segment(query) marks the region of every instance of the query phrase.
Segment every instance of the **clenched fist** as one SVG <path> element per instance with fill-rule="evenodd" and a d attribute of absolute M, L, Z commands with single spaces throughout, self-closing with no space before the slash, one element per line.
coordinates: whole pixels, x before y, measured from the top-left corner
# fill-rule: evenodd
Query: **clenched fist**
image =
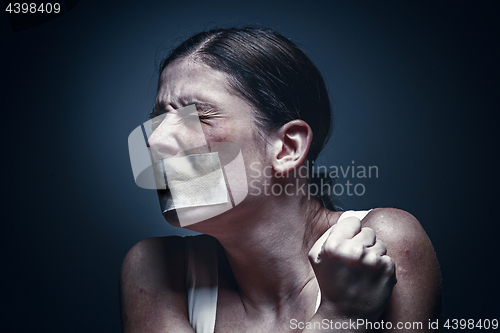
<path fill-rule="evenodd" d="M 377 320 L 384 309 L 391 295 L 393 287 L 396 282 L 395 271 L 395 265 L 392 259 L 386 255 L 387 250 L 384 243 L 376 239 L 375 233 L 371 228 L 361 227 L 361 221 L 355 217 L 348 217 L 338 222 L 316 241 L 309 253 L 309 257 L 321 290 L 322 301 L 318 311 L 325 317 L 361 318 L 369 320 Z"/>

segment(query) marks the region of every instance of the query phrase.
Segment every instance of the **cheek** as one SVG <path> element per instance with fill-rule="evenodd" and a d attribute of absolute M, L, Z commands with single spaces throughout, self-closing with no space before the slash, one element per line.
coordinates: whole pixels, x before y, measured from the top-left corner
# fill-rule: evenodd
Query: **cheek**
<path fill-rule="evenodd" d="M 207 142 L 230 142 L 238 144 L 241 140 L 240 136 L 243 134 L 241 130 L 237 128 L 236 124 L 235 124 L 230 121 L 223 120 L 218 122 L 213 126 L 207 126 L 203 129 Z"/>
<path fill-rule="evenodd" d="M 213 142 L 231 142 L 231 131 L 224 125 L 220 126 L 216 127 L 218 128 L 209 128 L 206 130 L 204 130 L 205 137 L 208 143 Z"/>
<path fill-rule="evenodd" d="M 226 142 L 234 144 L 238 147 L 241 152 L 245 166 L 248 172 L 250 164 L 255 163 L 255 165 L 261 166 L 265 164 L 265 159 L 263 147 L 264 143 L 259 143 L 259 136 L 253 132 L 252 126 L 237 126 L 240 124 L 235 124 L 230 121 L 218 123 L 216 126 L 204 128 L 205 137 L 208 143 L 222 142 Z"/>
<path fill-rule="evenodd" d="M 226 142 L 234 144 L 238 147 L 242 154 L 245 165 L 248 167 L 251 163 L 256 162 L 260 165 L 264 164 L 265 159 L 263 155 L 265 150 L 265 145 L 264 141 L 260 140 L 261 138 L 255 131 L 252 125 L 242 121 L 235 122 L 231 119 L 225 119 L 218 122 L 213 126 L 205 125 L 203 129 L 207 143 Z"/>

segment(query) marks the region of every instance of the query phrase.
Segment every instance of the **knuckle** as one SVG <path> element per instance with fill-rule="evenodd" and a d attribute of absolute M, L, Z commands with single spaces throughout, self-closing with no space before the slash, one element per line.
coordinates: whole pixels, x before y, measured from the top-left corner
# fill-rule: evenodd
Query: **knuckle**
<path fill-rule="evenodd" d="M 363 258 L 363 262 L 365 265 L 372 266 L 376 266 L 379 261 L 379 257 L 380 258 L 376 253 L 372 252 L 368 252 Z"/>
<path fill-rule="evenodd" d="M 390 257 L 386 255 L 382 255 L 384 256 L 381 256 L 381 261 L 382 263 L 385 267 L 387 272 L 391 273 L 395 272 L 395 264 L 394 260 Z"/>
<path fill-rule="evenodd" d="M 345 241 L 338 247 L 337 252 L 340 256 L 353 260 L 357 260 L 361 259 L 364 250 L 362 244 L 352 241 Z"/>
<path fill-rule="evenodd" d="M 387 253 L 387 249 L 385 243 L 379 240 L 377 240 L 374 246 L 376 246 L 378 248 L 382 255 L 385 255 Z"/>
<path fill-rule="evenodd" d="M 355 230 L 359 232 L 360 230 L 361 232 L 361 221 L 357 218 L 353 218 L 351 224 L 351 225 Z"/>
<path fill-rule="evenodd" d="M 358 233 L 361 229 L 361 222 L 358 218 L 354 217 L 350 217 L 343 219 L 341 222 L 337 223 L 338 229 L 352 230 L 350 229 L 352 229 L 357 231 Z"/>
<path fill-rule="evenodd" d="M 367 227 L 363 227 L 360 233 L 364 242 L 369 246 L 373 246 L 376 242 L 376 236 L 374 231 L 373 230 L 373 229 Z"/>
<path fill-rule="evenodd" d="M 328 255 L 334 254 L 337 250 L 340 245 L 339 242 L 334 239 L 330 238 L 324 244 L 322 252 L 323 252 Z"/>
<path fill-rule="evenodd" d="M 364 227 L 361 229 L 361 233 L 362 231 L 366 236 L 367 237 L 371 237 L 375 238 L 376 237 L 375 233 L 373 229 L 369 227 Z"/>

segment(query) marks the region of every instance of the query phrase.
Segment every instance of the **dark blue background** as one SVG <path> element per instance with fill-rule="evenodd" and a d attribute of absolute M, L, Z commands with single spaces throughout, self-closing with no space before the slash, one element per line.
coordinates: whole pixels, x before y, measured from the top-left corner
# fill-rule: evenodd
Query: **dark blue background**
<path fill-rule="evenodd" d="M 71 11 L 49 22 L 27 30 L 11 33 L 5 12 L 1 12 L 1 45 L 2 179 L 2 304 L 0 326 L 2 332 L 120 332 L 118 281 L 121 262 L 129 248 L 143 238 L 186 232 L 167 225 L 160 214 L 155 192 L 136 188 L 132 177 L 127 145 L 127 135 L 147 117 L 155 96 L 157 74 L 154 67 L 170 47 L 195 32 L 212 27 L 256 23 L 275 28 L 302 46 L 325 75 L 334 103 L 336 130 L 321 162 L 327 165 L 377 165 L 380 177 L 362 181 L 367 189 L 364 197 L 341 196 L 345 208 L 397 207 L 411 212 L 421 221 L 434 245 L 441 265 L 444 287 L 444 318 L 499 318 L 498 255 L 497 174 L 498 136 L 496 132 L 500 102 L 498 9 L 490 3 L 466 1 L 254 1 L 243 4 L 232 1 L 81 1 Z"/>

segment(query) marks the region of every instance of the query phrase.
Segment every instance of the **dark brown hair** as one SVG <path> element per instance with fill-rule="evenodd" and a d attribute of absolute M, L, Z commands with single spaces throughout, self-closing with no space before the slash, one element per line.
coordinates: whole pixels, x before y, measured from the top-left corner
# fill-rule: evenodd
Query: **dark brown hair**
<path fill-rule="evenodd" d="M 244 27 L 242 28 L 216 29 L 195 34 L 176 47 L 160 65 L 160 73 L 173 61 L 190 56 L 194 57 L 207 65 L 228 75 L 231 86 L 237 94 L 251 103 L 256 109 L 255 119 L 258 127 L 266 131 L 275 130 L 293 119 L 303 119 L 311 128 L 314 136 L 307 157 L 310 162 L 315 161 L 330 135 L 333 126 L 329 96 L 323 77 L 317 68 L 301 49 L 288 39 L 274 30 L 264 28 Z M 333 210 L 333 204 L 329 195 L 317 196 L 324 206 Z M 316 182 L 321 178 L 314 174 L 309 181 Z"/>

